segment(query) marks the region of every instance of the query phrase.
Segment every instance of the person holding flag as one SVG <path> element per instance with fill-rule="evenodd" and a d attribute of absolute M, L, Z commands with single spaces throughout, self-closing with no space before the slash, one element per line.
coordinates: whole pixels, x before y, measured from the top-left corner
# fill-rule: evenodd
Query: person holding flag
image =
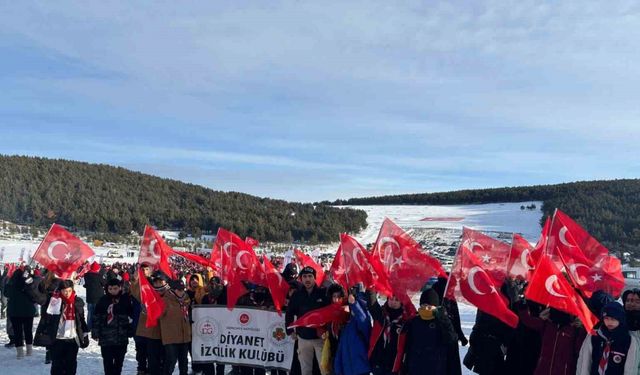
<path fill-rule="evenodd" d="M 290 299 L 286 312 L 285 319 L 287 327 L 293 323 L 296 317 L 299 318 L 311 311 L 329 305 L 328 297 L 325 289 L 321 288 L 316 285 L 316 270 L 310 266 L 306 266 L 300 272 L 303 288 L 294 292 Z M 302 375 L 312 375 L 313 368 L 314 354 L 317 359 L 321 358 L 323 343 L 319 337 L 315 328 L 301 327 L 293 329 L 288 327 L 287 332 L 293 340 L 297 340 L 298 346 L 297 354 L 300 362 L 301 372 Z"/>
<path fill-rule="evenodd" d="M 374 375 L 396 375 L 400 372 L 404 355 L 404 348 L 406 337 L 406 333 L 403 329 L 409 317 L 409 312 L 398 297 L 394 296 L 388 297 L 383 306 L 380 306 L 376 293 L 372 293 L 371 296 L 369 310 L 373 320 L 373 326 L 369 344 L 369 350 L 368 354 Z"/>

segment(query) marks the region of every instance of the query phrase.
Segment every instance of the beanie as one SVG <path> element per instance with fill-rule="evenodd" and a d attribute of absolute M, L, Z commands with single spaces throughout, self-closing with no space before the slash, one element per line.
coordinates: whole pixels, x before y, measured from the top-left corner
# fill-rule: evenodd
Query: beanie
<path fill-rule="evenodd" d="M 302 275 L 307 274 L 312 274 L 315 278 L 316 276 L 316 270 L 309 266 L 305 266 L 300 272 L 299 274 L 302 278 Z"/>
<path fill-rule="evenodd" d="M 434 306 L 438 306 L 440 303 L 439 298 L 437 292 L 433 289 L 428 289 L 424 291 L 423 291 L 420 297 L 420 305 L 426 304 Z"/>
<path fill-rule="evenodd" d="M 626 316 L 625 311 L 623 307 L 620 303 L 616 302 L 611 302 L 607 304 L 602 308 L 602 318 L 607 317 L 613 318 L 619 321 L 621 325 L 626 325 Z"/>

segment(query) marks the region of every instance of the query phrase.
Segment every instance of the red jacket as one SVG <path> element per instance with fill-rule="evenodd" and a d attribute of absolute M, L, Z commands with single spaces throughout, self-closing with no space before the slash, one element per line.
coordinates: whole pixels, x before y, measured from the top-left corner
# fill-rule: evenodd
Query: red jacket
<path fill-rule="evenodd" d="M 576 366 L 580 349 L 583 342 L 586 336 L 586 331 L 582 328 L 577 328 L 570 324 L 560 326 L 550 321 L 531 316 L 527 308 L 519 311 L 519 316 L 524 325 L 539 332 L 542 337 L 541 351 L 535 371 L 533 375 L 572 375 L 576 374 Z"/>

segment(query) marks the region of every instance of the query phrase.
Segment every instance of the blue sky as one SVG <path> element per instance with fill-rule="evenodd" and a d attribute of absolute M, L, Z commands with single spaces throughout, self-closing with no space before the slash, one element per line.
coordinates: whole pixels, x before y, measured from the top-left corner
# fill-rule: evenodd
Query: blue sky
<path fill-rule="evenodd" d="M 550 183 L 596 179 L 640 177 L 640 6 L 635 2 L 564 1 L 560 2 L 503 1 L 487 2 L 390 1 L 336 2 L 147 2 L 43 2 L 36 4 L 4 1 L 0 11 L 0 153 L 33 155 L 105 163 L 208 186 L 217 190 L 234 191 L 298 201 L 310 201 L 375 195 Z"/>

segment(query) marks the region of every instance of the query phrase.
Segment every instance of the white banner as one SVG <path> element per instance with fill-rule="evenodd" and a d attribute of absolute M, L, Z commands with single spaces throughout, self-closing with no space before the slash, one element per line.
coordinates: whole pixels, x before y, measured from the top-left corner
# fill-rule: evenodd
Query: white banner
<path fill-rule="evenodd" d="M 209 363 L 213 362 L 236 365 L 242 365 L 272 369 L 279 369 L 289 371 L 292 363 L 294 343 L 286 333 L 284 315 L 279 316 L 277 312 L 250 308 L 235 308 L 230 312 L 226 306 L 204 305 L 195 305 L 192 314 L 193 319 L 192 332 L 192 345 L 193 363 Z"/>

